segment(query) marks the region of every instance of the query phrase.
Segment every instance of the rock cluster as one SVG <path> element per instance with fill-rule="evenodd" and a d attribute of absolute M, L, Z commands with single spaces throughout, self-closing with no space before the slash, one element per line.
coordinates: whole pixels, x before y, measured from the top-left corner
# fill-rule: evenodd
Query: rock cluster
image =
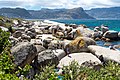
<path fill-rule="evenodd" d="M 15 58 L 14 63 L 18 66 L 24 67 L 26 64 L 30 64 L 34 67 L 33 72 L 36 73 L 39 69 L 39 68 L 43 67 L 47 65 L 53 65 L 60 67 L 65 66 L 70 64 L 68 63 L 74 60 L 78 62 L 80 64 L 78 65 L 90 66 L 94 67 L 98 65 L 102 65 L 102 63 L 106 60 L 112 60 L 116 62 L 120 63 L 120 56 L 119 51 L 115 51 L 107 49 L 103 47 L 96 46 L 96 42 L 91 38 L 98 39 L 96 38 L 102 39 L 103 37 L 110 39 L 114 38 L 119 37 L 119 32 L 118 35 L 115 31 L 114 33 L 109 31 L 110 30 L 106 27 L 104 27 L 98 28 L 100 27 L 95 27 L 94 31 L 92 30 L 91 30 L 84 25 L 78 25 L 80 26 L 74 25 L 67 25 L 59 23 L 52 22 L 38 21 L 30 21 L 32 22 L 24 21 L 20 22 L 14 21 L 14 26 L 15 32 L 13 33 L 11 33 L 10 40 L 12 44 L 11 53 Z M 103 60 L 101 60 L 100 56 L 102 56 L 102 59 L 105 59 Z M 114 57 L 113 55 L 114 53 Z"/>
<path fill-rule="evenodd" d="M 117 31 L 109 30 L 108 26 L 105 26 L 101 25 L 101 27 L 95 27 L 94 30 L 94 34 L 93 32 L 92 37 L 96 40 L 103 40 L 107 42 L 111 41 L 115 41 L 120 40 L 119 32 Z"/>

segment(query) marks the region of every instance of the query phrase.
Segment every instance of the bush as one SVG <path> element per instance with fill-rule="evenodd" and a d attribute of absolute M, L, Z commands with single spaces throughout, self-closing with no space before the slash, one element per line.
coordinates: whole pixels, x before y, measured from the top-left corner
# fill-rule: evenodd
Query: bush
<path fill-rule="evenodd" d="M 53 66 L 47 66 L 44 68 L 42 68 L 40 73 L 38 74 L 36 74 L 35 79 L 36 80 L 58 80 L 57 76 L 58 76 L 55 72 L 55 67 Z"/>
<path fill-rule="evenodd" d="M 0 28 L 0 80 L 18 80 L 19 79 L 15 74 L 11 74 L 14 70 L 15 65 L 14 65 L 12 61 L 12 57 L 10 55 L 10 43 L 8 39 L 9 37 L 9 33 L 1 30 Z"/>
<path fill-rule="evenodd" d="M 10 43 L 8 39 L 9 39 L 9 35 L 11 35 L 7 32 L 1 30 L 3 29 L 0 29 L 0 53 L 10 46 Z"/>
<path fill-rule="evenodd" d="M 17 78 L 21 75 L 24 75 L 25 77 L 23 77 L 24 79 L 25 80 L 28 78 L 24 78 L 27 76 L 27 74 L 29 71 L 31 67 L 30 65 L 27 65 L 23 68 L 18 67 L 17 71 L 16 68 L 16 67 L 14 63 L 13 64 L 13 59 L 15 59 L 11 56 L 10 51 L 10 49 L 11 45 L 9 39 L 9 34 L 10 36 L 9 32 L 2 31 L 0 28 L 0 80 L 19 80 L 19 78 Z M 20 75 L 18 76 L 17 77 L 18 72 Z"/>
<path fill-rule="evenodd" d="M 63 71 L 64 71 L 62 75 L 57 75 L 55 72 L 54 67 L 48 67 L 48 66 L 43 69 L 43 70 L 39 75 L 37 74 L 35 78 L 37 78 L 34 80 L 59 80 L 58 77 L 58 76 L 62 76 L 62 79 L 60 80 L 120 80 L 120 65 L 116 63 L 110 61 L 109 63 L 104 66 L 98 71 L 95 70 L 90 68 L 86 67 L 79 66 L 77 62 L 73 61 L 69 66 L 65 66 L 63 67 Z"/>

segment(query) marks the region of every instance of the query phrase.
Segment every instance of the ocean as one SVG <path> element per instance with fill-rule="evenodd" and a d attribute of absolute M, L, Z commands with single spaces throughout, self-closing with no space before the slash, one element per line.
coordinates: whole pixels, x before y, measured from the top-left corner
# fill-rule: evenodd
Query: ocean
<path fill-rule="evenodd" d="M 85 24 L 87 26 L 89 27 L 87 28 L 94 29 L 94 27 L 99 26 L 103 25 L 101 24 L 108 26 L 109 29 L 112 30 L 119 31 L 120 33 L 120 20 L 84 20 L 75 19 L 71 20 L 51 20 L 53 21 L 67 24 L 78 24 L 76 25 Z M 96 41 L 97 44 L 104 47 L 107 47 L 103 45 L 105 44 L 104 43 L 106 42 L 102 41 Z M 113 45 L 120 45 L 120 41 L 113 41 L 115 42 L 109 42 Z M 120 50 L 120 49 L 119 48 L 119 50 Z"/>
<path fill-rule="evenodd" d="M 120 20 L 84 20 L 75 19 L 71 20 L 51 20 L 54 21 L 67 24 L 78 24 L 76 25 L 84 24 L 90 28 L 91 29 L 92 29 L 97 26 L 101 26 L 103 24 L 108 26 L 110 30 L 120 31 Z"/>

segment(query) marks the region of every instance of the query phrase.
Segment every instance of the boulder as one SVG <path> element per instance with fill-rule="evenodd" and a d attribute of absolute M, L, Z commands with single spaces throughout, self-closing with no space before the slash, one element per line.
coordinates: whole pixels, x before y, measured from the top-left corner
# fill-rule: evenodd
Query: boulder
<path fill-rule="evenodd" d="M 48 46 L 52 40 L 50 39 L 44 39 L 43 42 L 43 48 L 44 46 L 47 50 L 48 48 Z"/>
<path fill-rule="evenodd" d="M 32 38 L 32 39 L 36 37 L 36 33 L 30 32 L 32 31 L 27 31 L 27 33 L 26 34 Z"/>
<path fill-rule="evenodd" d="M 80 26 L 79 24 L 79 27 L 88 28 L 85 24 L 81 24 Z"/>
<path fill-rule="evenodd" d="M 35 62 L 35 66 L 39 69 L 41 67 L 45 67 L 43 66 L 50 65 L 48 66 L 55 64 L 53 65 L 57 65 L 59 62 L 59 61 L 58 57 L 54 54 L 52 50 L 46 50 L 41 52 L 40 52 L 34 62 Z"/>
<path fill-rule="evenodd" d="M 75 38 L 79 36 L 84 37 L 92 37 L 92 33 L 95 31 L 89 29 L 89 28 L 78 27 L 77 29 L 73 29 L 74 32 L 75 30 L 75 35 L 74 36 Z"/>
<path fill-rule="evenodd" d="M 9 31 L 8 28 L 6 28 L 2 26 L 0 26 L 0 28 L 4 31 Z"/>
<path fill-rule="evenodd" d="M 66 54 L 64 50 L 60 49 L 55 49 L 57 50 L 53 50 L 53 53 L 57 56 L 59 61 L 66 56 Z"/>
<path fill-rule="evenodd" d="M 102 35 L 101 31 L 97 31 L 99 32 L 93 32 L 92 37 L 95 38 L 101 38 L 102 36 Z"/>
<path fill-rule="evenodd" d="M 31 37 L 25 34 L 22 34 L 21 37 L 22 40 L 26 40 L 30 41 L 31 39 Z"/>
<path fill-rule="evenodd" d="M 56 35 L 54 36 L 59 37 L 63 37 L 65 35 L 61 32 L 56 32 Z"/>
<path fill-rule="evenodd" d="M 81 66 L 86 67 L 93 68 L 94 70 L 98 70 L 98 71 L 103 67 L 100 63 L 96 62 L 94 62 L 90 60 L 91 61 L 85 61 L 85 62 L 81 64 Z"/>
<path fill-rule="evenodd" d="M 18 38 L 22 35 L 22 32 L 21 31 L 17 31 L 13 33 L 13 37 Z"/>
<path fill-rule="evenodd" d="M 38 34 L 42 34 L 43 33 L 42 30 L 38 29 L 35 29 L 35 32 Z"/>
<path fill-rule="evenodd" d="M 16 28 L 18 31 L 25 31 L 26 28 L 24 27 L 20 27 Z"/>
<path fill-rule="evenodd" d="M 33 44 L 38 45 L 42 45 L 44 43 L 39 39 L 31 39 L 30 43 L 31 42 Z"/>
<path fill-rule="evenodd" d="M 84 30 L 82 34 L 83 37 L 90 37 L 91 39 L 93 31 L 94 30 L 92 30 L 88 28 L 84 28 Z"/>
<path fill-rule="evenodd" d="M 84 28 L 82 27 L 78 27 L 76 30 L 76 37 L 82 37 L 84 35 L 82 35 L 84 32 Z"/>
<path fill-rule="evenodd" d="M 120 51 L 112 50 L 108 48 L 103 47 L 99 46 L 92 45 L 88 46 L 88 47 L 90 51 L 90 52 L 99 57 L 99 56 L 103 56 L 104 60 L 106 61 L 107 60 L 111 60 L 116 62 L 120 64 Z"/>
<path fill-rule="evenodd" d="M 28 31 L 32 31 L 30 32 L 35 33 L 36 32 L 34 28 L 29 28 Z"/>
<path fill-rule="evenodd" d="M 118 40 L 119 36 L 118 38 L 118 31 L 106 31 L 103 36 L 103 37 L 108 38 L 112 40 Z"/>
<path fill-rule="evenodd" d="M 63 48 L 62 41 L 58 40 L 52 40 L 48 46 L 49 49 L 62 49 Z"/>
<path fill-rule="evenodd" d="M 77 37 L 76 39 L 72 41 L 67 45 L 65 47 L 65 51 L 68 47 L 70 52 L 70 53 L 77 52 L 84 52 L 82 51 L 88 52 L 89 51 L 88 46 L 91 45 L 96 45 L 96 43 L 93 39 L 86 37 Z"/>
<path fill-rule="evenodd" d="M 30 64 L 33 60 L 37 54 L 37 50 L 35 46 L 32 44 L 28 42 L 22 42 L 15 45 L 15 46 L 11 48 L 11 53 L 14 57 L 15 61 L 13 62 L 18 66 L 22 67 L 26 65 L 26 64 Z"/>
<path fill-rule="evenodd" d="M 101 31 L 101 28 L 97 26 L 97 27 L 94 28 L 95 33 L 97 31 Z"/>
<path fill-rule="evenodd" d="M 86 61 L 90 61 L 96 63 L 101 64 L 101 61 L 95 56 L 90 53 L 72 53 L 74 54 L 69 54 L 69 56 L 65 56 L 65 57 L 61 59 L 58 65 L 58 67 L 69 66 L 69 64 L 73 61 L 79 62 L 78 63 L 79 65 L 83 65 Z"/>
<path fill-rule="evenodd" d="M 35 45 L 36 49 L 37 49 L 37 53 L 39 53 L 45 50 L 45 48 L 43 46 L 39 45 Z"/>
<path fill-rule="evenodd" d="M 13 20 L 13 24 L 18 25 L 19 24 L 18 20 Z"/>
<path fill-rule="evenodd" d="M 116 45 L 113 46 L 113 47 L 120 50 L 120 44 Z"/>
<path fill-rule="evenodd" d="M 73 28 L 71 27 L 66 27 L 65 32 L 66 30 L 68 34 L 69 33 L 71 32 Z"/>
<path fill-rule="evenodd" d="M 101 30 L 103 34 L 107 31 L 109 31 L 109 28 L 107 26 L 103 26 L 102 24 L 101 29 Z"/>
<path fill-rule="evenodd" d="M 72 29 L 72 30 L 69 34 L 68 32 L 68 36 L 72 38 L 73 39 L 74 39 L 78 36 L 76 32 L 77 29 Z"/>
<path fill-rule="evenodd" d="M 13 37 L 14 36 L 10 36 L 9 39 L 13 47 L 14 46 L 20 41 L 18 39 Z"/>

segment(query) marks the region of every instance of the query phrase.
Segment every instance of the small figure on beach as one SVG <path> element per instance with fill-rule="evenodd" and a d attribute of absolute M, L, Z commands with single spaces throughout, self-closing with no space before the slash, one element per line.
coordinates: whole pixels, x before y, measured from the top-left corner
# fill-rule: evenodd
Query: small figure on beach
<path fill-rule="evenodd" d="M 109 45 L 109 49 L 113 50 L 117 50 L 116 49 L 112 44 L 110 47 Z"/>
<path fill-rule="evenodd" d="M 72 56 L 69 55 L 70 53 L 69 45 L 67 45 L 65 49 L 66 56 L 67 54 L 69 58 L 70 57 Z"/>

